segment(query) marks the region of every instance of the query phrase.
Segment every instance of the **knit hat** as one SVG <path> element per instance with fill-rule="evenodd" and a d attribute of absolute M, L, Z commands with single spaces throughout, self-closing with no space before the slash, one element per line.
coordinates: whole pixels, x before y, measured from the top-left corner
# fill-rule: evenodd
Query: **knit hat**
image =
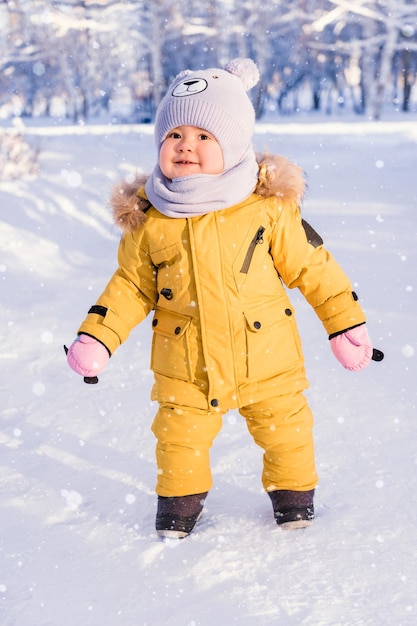
<path fill-rule="evenodd" d="M 253 106 L 246 92 L 259 82 L 259 73 L 256 65 L 250 58 L 238 59 L 231 60 L 223 69 L 213 68 L 195 71 L 183 70 L 172 82 L 156 113 L 155 128 L 155 138 L 158 151 L 169 131 L 176 127 L 188 125 L 202 128 L 214 136 L 222 149 L 225 170 L 235 166 L 244 158 L 250 147 L 254 130 L 255 114 Z"/>

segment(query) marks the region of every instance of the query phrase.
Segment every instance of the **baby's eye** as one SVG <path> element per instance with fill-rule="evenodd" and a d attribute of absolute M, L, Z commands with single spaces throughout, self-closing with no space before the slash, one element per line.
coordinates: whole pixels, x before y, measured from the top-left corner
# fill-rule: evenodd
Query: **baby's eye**
<path fill-rule="evenodd" d="M 180 133 L 176 131 L 173 131 L 167 135 L 167 139 L 168 138 L 180 139 L 181 137 Z"/>
<path fill-rule="evenodd" d="M 211 137 L 209 135 L 205 134 L 200 134 L 200 139 L 203 140 L 209 140 Z"/>

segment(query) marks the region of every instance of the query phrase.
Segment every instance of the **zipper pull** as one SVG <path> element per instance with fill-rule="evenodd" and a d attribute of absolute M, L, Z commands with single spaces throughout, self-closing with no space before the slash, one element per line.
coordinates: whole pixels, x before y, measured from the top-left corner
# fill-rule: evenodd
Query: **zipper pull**
<path fill-rule="evenodd" d="M 263 239 L 263 234 L 265 230 L 265 228 L 261 226 L 258 230 L 256 235 L 255 244 L 262 244 L 264 240 Z"/>
<path fill-rule="evenodd" d="M 256 246 L 263 243 L 263 234 L 266 228 L 262 226 L 258 228 L 257 232 L 253 238 L 251 242 L 247 252 L 242 266 L 240 272 L 247 274 L 248 272 Z"/>

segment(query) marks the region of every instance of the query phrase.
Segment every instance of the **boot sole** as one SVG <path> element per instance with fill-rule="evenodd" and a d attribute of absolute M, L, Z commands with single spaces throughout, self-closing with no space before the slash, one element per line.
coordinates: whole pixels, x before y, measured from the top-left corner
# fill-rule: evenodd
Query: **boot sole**
<path fill-rule="evenodd" d="M 188 532 L 184 531 L 168 529 L 161 529 L 156 531 L 158 536 L 162 538 L 173 539 L 182 539 L 186 537 L 193 532 L 195 526 L 194 526 L 192 530 Z M 201 511 L 196 520 L 195 524 L 202 518 L 203 511 Z"/>
<path fill-rule="evenodd" d="M 313 522 L 313 520 L 293 520 L 295 521 L 290 521 L 279 524 L 278 523 L 279 528 L 280 528 L 287 531 L 295 530 L 305 528 L 312 526 Z"/>
<path fill-rule="evenodd" d="M 180 539 L 184 538 L 190 534 L 183 531 L 167 530 L 158 530 L 157 533 L 158 537 L 162 538 L 163 539 Z"/>

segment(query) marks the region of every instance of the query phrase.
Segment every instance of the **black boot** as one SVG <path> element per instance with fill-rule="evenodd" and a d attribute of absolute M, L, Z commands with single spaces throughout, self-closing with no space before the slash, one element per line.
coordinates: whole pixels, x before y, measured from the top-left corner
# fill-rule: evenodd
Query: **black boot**
<path fill-rule="evenodd" d="M 175 538 L 183 538 L 191 533 L 202 514 L 205 499 L 208 492 L 184 496 L 168 497 L 158 496 L 158 505 L 156 519 L 156 527 L 157 533 L 160 537 Z"/>
<path fill-rule="evenodd" d="M 272 502 L 275 519 L 278 525 L 285 529 L 291 529 L 304 528 L 311 525 L 314 519 L 314 507 L 313 503 L 314 497 L 314 488 L 313 490 L 305 491 L 279 490 L 268 492 Z"/>

